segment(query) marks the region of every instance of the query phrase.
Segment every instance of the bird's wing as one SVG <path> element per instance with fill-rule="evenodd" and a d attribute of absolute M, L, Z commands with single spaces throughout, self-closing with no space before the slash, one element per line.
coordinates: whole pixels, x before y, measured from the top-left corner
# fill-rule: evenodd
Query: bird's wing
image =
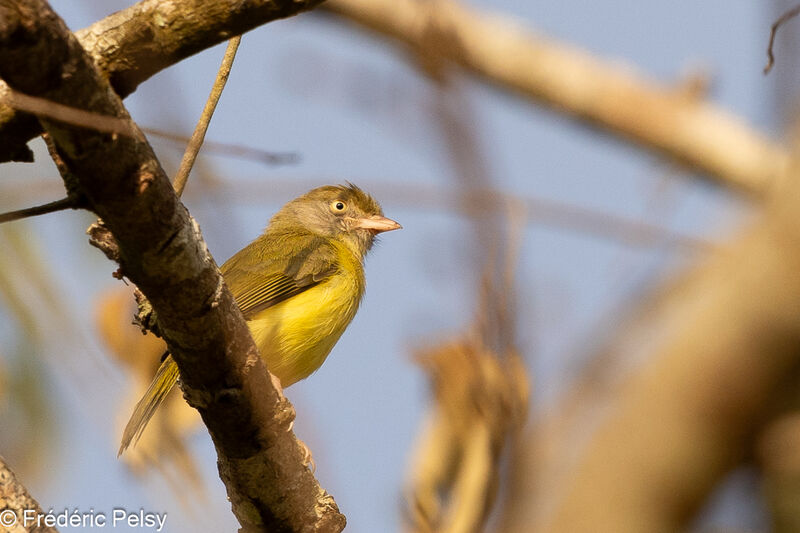
<path fill-rule="evenodd" d="M 337 270 L 336 251 L 325 239 L 317 237 L 309 237 L 302 240 L 299 246 L 276 246 L 276 253 L 257 254 L 248 248 L 265 245 L 256 241 L 238 253 L 222 266 L 222 270 L 224 278 L 244 316 L 248 318 L 265 309 L 300 293 L 316 285 L 329 277 Z M 292 248 L 291 254 L 283 253 L 279 248 Z"/>

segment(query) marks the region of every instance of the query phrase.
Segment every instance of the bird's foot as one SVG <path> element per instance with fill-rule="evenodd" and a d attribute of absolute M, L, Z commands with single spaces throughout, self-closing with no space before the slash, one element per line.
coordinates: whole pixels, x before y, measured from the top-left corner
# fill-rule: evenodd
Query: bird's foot
<path fill-rule="evenodd" d="M 303 465 L 310 470 L 312 474 L 315 473 L 316 467 L 312 454 L 310 450 L 304 442 L 298 439 L 298 442 L 302 450 L 303 454 Z"/>

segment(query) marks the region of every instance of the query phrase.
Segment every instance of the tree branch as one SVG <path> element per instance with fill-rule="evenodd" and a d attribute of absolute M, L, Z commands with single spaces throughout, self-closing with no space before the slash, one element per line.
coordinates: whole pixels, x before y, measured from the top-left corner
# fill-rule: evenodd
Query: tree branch
<path fill-rule="evenodd" d="M 2 457 L 0 457 L 0 529 L 16 533 L 57 533 L 56 529 L 29 519 L 30 515 L 26 511 L 41 515 L 43 513 L 37 501 L 30 495 L 26 489 L 17 479 Z"/>
<path fill-rule="evenodd" d="M 771 26 L 767 50 L 768 61 L 763 70 L 764 75 L 766 75 L 771 71 L 775 61 L 773 50 L 774 44 L 778 29 L 784 24 L 796 16 L 800 15 L 800 5 L 798 5 L 784 12 Z"/>
<path fill-rule="evenodd" d="M 184 0 L 180 2 L 159 0 L 144 0 L 124 10 L 115 13 L 76 33 L 78 40 L 97 65 L 109 79 L 114 90 L 123 98 L 133 92 L 138 85 L 163 69 L 205 49 L 271 21 L 289 17 L 318 5 L 323 0 Z M 0 161 L 32 161 L 32 154 L 24 144 L 42 132 L 36 119 L 0 104 Z M 0 82 L 0 100 L 7 95 L 7 87 Z"/>
<path fill-rule="evenodd" d="M 30 114 L 76 125 L 108 133 L 114 133 L 122 135 L 135 135 L 128 127 L 128 122 L 114 117 L 88 112 L 40 98 L 33 97 L 10 90 L 6 87 L 6 91 L 0 97 L 0 105 L 7 105 L 18 111 L 22 111 Z"/>
<path fill-rule="evenodd" d="M 242 39 L 238 35 L 230 40 L 228 46 L 211 91 L 194 131 L 187 145 L 179 168 L 173 181 L 176 194 L 180 197 L 184 191 L 188 178 L 197 156 L 203 144 L 209 124 L 228 79 L 236 53 Z"/>
<path fill-rule="evenodd" d="M 320 486 L 303 464 L 303 451 L 289 428 L 294 415 L 291 404 L 275 389 L 239 311 L 200 235 L 200 230 L 181 203 L 143 135 L 129 117 L 117 95 L 81 45 L 44 0 L 3 0 L 0 4 L 0 75 L 13 89 L 75 107 L 128 120 L 137 133 L 134 137 L 118 137 L 42 118 L 42 124 L 54 142 L 74 181 L 67 189 L 81 191 L 92 210 L 100 216 L 118 244 L 120 268 L 148 298 L 158 314 L 159 326 L 180 369 L 185 398 L 199 410 L 217 449 L 219 471 L 243 531 L 340 531 L 345 523 L 333 500 Z"/>
<path fill-rule="evenodd" d="M 505 532 L 615 531 L 619 533 L 684 531 L 728 473 L 753 454 L 756 437 L 786 397 L 796 396 L 800 357 L 800 182 L 788 179 L 752 227 L 682 277 L 664 287 L 635 310 L 619 329 L 621 338 L 608 349 L 631 355 L 613 368 L 601 352 L 596 362 L 608 375 L 621 376 L 611 385 L 601 378 L 605 394 L 590 394 L 585 383 L 576 383 L 574 394 L 584 395 L 583 417 L 574 417 L 576 430 L 553 442 L 553 420 L 565 412 L 552 416 L 550 424 L 538 427 L 540 449 L 531 451 L 526 469 L 521 469 L 519 494 L 539 494 L 536 504 L 521 502 Z"/>
<path fill-rule="evenodd" d="M 623 138 L 703 173 L 725 185 L 753 193 L 763 193 L 783 175 L 790 158 L 788 152 L 749 127 L 739 118 L 676 87 L 665 87 L 637 73 L 629 66 L 623 68 L 573 47 L 542 37 L 514 20 L 467 7 L 451 0 L 420 2 L 416 0 L 329 0 L 322 8 L 358 25 L 409 47 L 425 66 L 449 60 L 490 83 Z"/>
<path fill-rule="evenodd" d="M 0 213 L 0 223 L 4 223 L 40 215 L 68 209 L 80 209 L 79 200 L 70 196 L 61 199 L 31 207 L 8 212 Z"/>
<path fill-rule="evenodd" d="M 687 94 L 685 90 L 660 86 L 627 68 L 623 69 L 571 47 L 545 39 L 511 20 L 447 2 L 438 2 L 435 8 L 413 0 L 336 0 L 322 4 L 326 9 L 366 28 L 399 41 L 417 51 L 453 61 L 489 82 L 620 136 L 699 171 L 730 187 L 759 194 L 774 186 L 778 176 L 782 176 L 790 156 L 784 148 L 773 143 L 728 112 Z M 320 0 L 311 0 L 300 4 L 283 0 L 239 2 L 232 0 L 189 0 L 172 9 L 163 9 L 159 0 L 145 0 L 75 33 L 121 97 L 130 94 L 142 81 L 179 60 L 261 24 L 314 7 Z M 0 161 L 33 159 L 24 143 L 42 132 L 35 120 L 0 104 Z M 0 83 L 0 98 L 6 88 Z"/>
<path fill-rule="evenodd" d="M 527 224 L 544 224 L 549 227 L 616 243 L 627 247 L 643 248 L 664 246 L 682 251 L 697 251 L 710 250 L 715 247 L 714 241 L 643 221 L 585 207 L 559 203 L 542 197 L 500 193 L 496 191 L 480 190 L 475 192 L 459 191 L 459 196 L 454 198 L 453 190 L 425 185 L 393 184 L 389 180 L 359 181 L 377 197 L 392 198 L 394 205 L 425 211 L 443 211 L 465 216 L 472 215 L 467 205 L 483 202 L 487 209 L 506 212 L 512 205 L 525 210 Z M 330 176 L 302 177 L 293 175 L 274 177 L 267 183 L 214 176 L 210 183 L 198 183 L 197 198 L 208 192 L 217 193 L 217 187 L 237 193 L 234 200 L 239 205 L 261 204 L 265 195 L 285 196 L 304 187 L 311 189 L 323 179 L 334 181 Z M 53 192 L 57 185 L 41 180 L 31 180 L 24 183 L 5 187 L 3 191 L 7 200 L 17 203 L 33 202 L 43 194 Z M 241 152 L 252 150 L 254 160 L 263 161 L 271 157 L 290 159 L 293 154 L 274 154 L 243 147 Z M 240 147 L 204 142 L 204 152 L 216 151 L 225 156 L 228 149 L 239 150 Z M 142 129 L 151 134 L 152 130 Z"/>

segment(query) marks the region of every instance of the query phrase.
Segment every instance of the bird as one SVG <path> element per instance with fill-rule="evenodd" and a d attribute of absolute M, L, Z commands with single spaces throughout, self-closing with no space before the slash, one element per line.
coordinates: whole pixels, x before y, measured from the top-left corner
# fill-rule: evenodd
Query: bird
<path fill-rule="evenodd" d="M 272 217 L 263 233 L 224 263 L 220 269 L 224 280 L 246 320 L 253 338 L 268 369 L 285 388 L 309 376 L 319 368 L 356 314 L 365 291 L 364 258 L 372 247 L 377 234 L 403 228 L 400 224 L 384 215 L 379 203 L 356 185 L 349 182 L 343 185 L 329 185 L 316 188 L 288 202 Z M 118 455 L 138 440 L 150 419 L 179 378 L 177 364 L 167 352 L 150 386 L 136 406 L 124 431 Z"/>

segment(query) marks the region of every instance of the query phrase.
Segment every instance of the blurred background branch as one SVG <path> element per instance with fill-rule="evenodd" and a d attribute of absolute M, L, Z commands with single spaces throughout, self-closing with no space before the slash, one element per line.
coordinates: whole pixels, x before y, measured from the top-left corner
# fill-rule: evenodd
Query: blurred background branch
<path fill-rule="evenodd" d="M 562 474 L 561 490 L 547 498 L 555 501 L 553 513 L 542 517 L 543 531 L 672 531 L 684 529 L 712 490 L 734 466 L 754 452 L 754 437 L 775 408 L 775 401 L 796 387 L 800 362 L 800 280 L 797 267 L 800 222 L 797 185 L 790 186 L 751 229 L 666 289 L 656 303 L 656 311 L 648 311 L 648 336 L 639 348 L 652 352 L 620 381 L 619 389 L 598 414 L 599 430 L 587 438 L 572 465 Z M 530 521 L 519 521 L 513 531 L 527 531 Z"/>
<path fill-rule="evenodd" d="M 500 206 L 486 200 L 496 195 L 494 181 L 479 138 L 480 126 L 469 99 L 461 89 L 459 77 L 446 64 L 426 62 L 421 56 L 418 64 L 431 82 L 432 117 L 446 147 L 459 203 L 469 218 L 471 228 L 469 246 L 472 250 L 475 281 L 474 321 L 462 334 L 417 350 L 416 361 L 426 373 L 430 383 L 432 400 L 414 451 L 408 491 L 408 529 L 415 532 L 469 533 L 482 531 L 494 508 L 498 491 L 505 477 L 502 467 L 525 422 L 529 398 L 528 376 L 517 347 L 514 306 L 515 272 L 519 246 L 526 224 L 520 204 L 509 199 Z"/>
<path fill-rule="evenodd" d="M 545 226 L 616 243 L 633 248 L 667 247 L 687 251 L 712 250 L 717 245 L 703 237 L 677 231 L 642 220 L 627 218 L 618 214 L 530 195 L 512 195 L 496 190 L 459 190 L 454 194 L 449 188 L 418 184 L 407 185 L 376 180 L 359 182 L 380 197 L 392 197 L 397 204 L 405 208 L 421 211 L 454 213 L 466 217 L 472 216 L 470 205 L 480 204 L 483 211 L 506 212 L 510 204 L 517 204 L 526 212 L 526 223 Z M 243 207 L 257 204 L 271 191 L 287 195 L 299 189 L 311 189 L 315 183 L 343 181 L 343 177 L 322 175 L 315 177 L 284 177 L 276 175 L 265 181 L 248 181 L 207 173 L 205 181 L 198 184 L 199 191 L 186 193 L 189 198 L 201 199 L 221 190 L 234 194 L 232 201 Z M 9 184 L 4 187 L 5 200 L 16 205 L 30 204 L 45 195 L 58 193 L 64 188 L 54 180 L 33 179 L 17 185 Z"/>
<path fill-rule="evenodd" d="M 330 0 L 322 8 L 375 33 L 401 43 L 414 54 L 426 56 L 431 61 L 450 61 L 496 86 L 513 92 L 535 103 L 544 105 L 657 153 L 730 187 L 757 195 L 763 194 L 785 175 L 790 156 L 785 149 L 751 128 L 740 118 L 679 86 L 666 87 L 646 78 L 630 66 L 623 67 L 598 58 L 580 49 L 537 34 L 512 18 L 471 7 L 453 0 Z"/>

